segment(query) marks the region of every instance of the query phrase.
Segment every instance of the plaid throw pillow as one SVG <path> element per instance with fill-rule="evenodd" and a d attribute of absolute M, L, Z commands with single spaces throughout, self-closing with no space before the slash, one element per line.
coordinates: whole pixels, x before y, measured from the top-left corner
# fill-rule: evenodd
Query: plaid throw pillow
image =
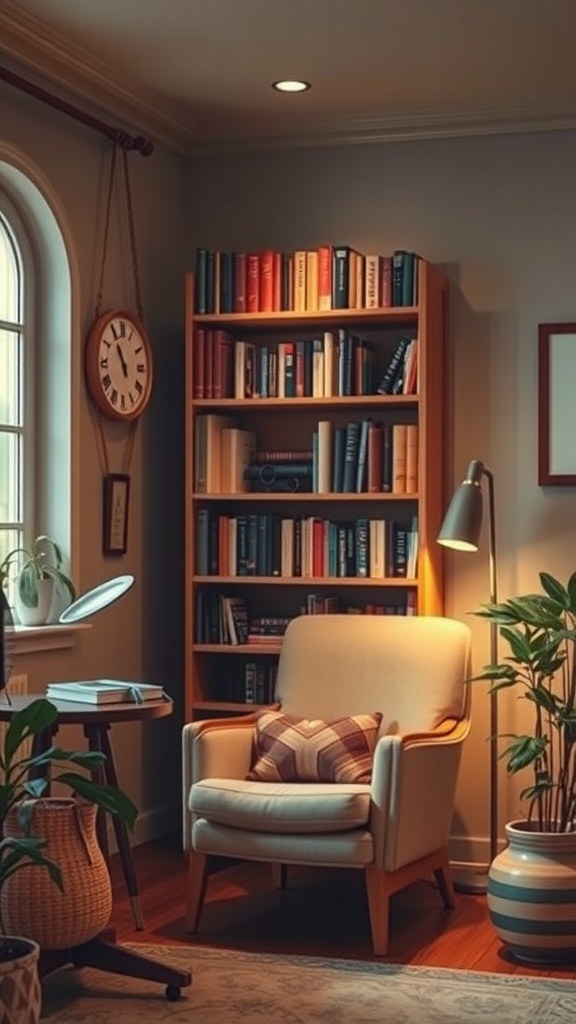
<path fill-rule="evenodd" d="M 330 721 L 311 720 L 285 715 L 280 712 L 271 711 L 262 713 L 256 725 L 255 762 L 247 776 L 247 780 L 273 782 L 314 782 L 369 783 L 371 778 L 372 759 L 382 715 L 378 712 L 346 717 Z"/>

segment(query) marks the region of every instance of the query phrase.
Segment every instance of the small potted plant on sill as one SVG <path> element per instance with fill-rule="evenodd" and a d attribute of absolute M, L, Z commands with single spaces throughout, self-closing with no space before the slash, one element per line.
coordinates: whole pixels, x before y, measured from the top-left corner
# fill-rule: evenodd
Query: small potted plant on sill
<path fill-rule="evenodd" d="M 73 752 L 53 746 L 36 756 L 32 755 L 30 744 L 34 737 L 51 728 L 57 716 L 56 708 L 46 698 L 39 698 L 14 714 L 0 744 L 0 986 L 3 1002 L 13 990 L 22 1006 L 8 1007 L 8 1020 L 15 1023 L 37 1024 L 40 1012 L 40 989 L 37 966 L 40 944 L 28 934 L 11 934 L 10 922 L 16 916 L 35 912 L 34 885 L 54 885 L 56 893 L 66 898 L 71 922 L 76 926 L 79 892 L 82 899 L 82 886 L 93 904 L 95 916 L 87 927 L 93 929 L 93 936 L 107 923 L 111 905 L 110 879 L 100 849 L 95 850 L 94 820 L 97 807 L 119 816 L 132 828 L 137 814 L 136 806 L 122 791 L 93 781 L 89 775 L 69 770 L 71 765 L 90 771 L 105 761 L 105 755 L 98 752 Z M 74 815 L 78 833 L 77 841 L 85 846 L 87 856 L 86 881 L 77 880 L 77 892 L 67 892 L 69 876 L 52 855 L 53 849 L 59 852 L 58 837 L 68 843 L 68 838 L 59 825 L 54 831 L 57 839 L 54 843 L 35 827 L 37 809 L 48 810 L 50 817 Z M 63 799 L 43 796 L 48 783 L 47 775 L 30 779 L 30 771 L 49 772 L 55 770 L 52 779 L 67 787 L 75 796 Z M 18 879 L 22 881 L 28 900 L 10 889 Z M 18 984 L 2 985 L 8 975 L 18 971 Z M 26 1006 L 22 1004 L 22 984 L 27 988 Z M 74 852 L 72 870 L 78 872 L 77 856 Z M 39 866 L 45 873 L 45 883 L 38 871 Z M 85 917 L 85 908 L 81 906 L 80 918 Z"/>
<path fill-rule="evenodd" d="M 529 703 L 533 717 L 531 732 L 503 735 L 506 745 L 500 757 L 505 761 L 509 776 L 527 770 L 532 779 L 519 795 L 526 804 L 526 817 L 506 825 L 508 847 L 496 856 L 490 867 L 488 881 L 488 909 L 496 931 L 517 959 L 542 963 L 572 959 L 576 953 L 576 928 L 567 928 L 568 921 L 576 921 L 576 899 L 574 881 L 576 874 L 576 571 L 565 585 L 547 572 L 539 573 L 541 592 L 515 597 L 501 603 L 486 605 L 476 614 L 497 624 L 500 636 L 510 650 L 504 663 L 486 667 L 476 679 L 489 680 L 491 692 L 515 688 L 520 699 Z"/>
<path fill-rule="evenodd" d="M 9 552 L 0 564 L 0 585 L 9 575 L 14 566 L 16 586 L 15 593 L 16 609 L 20 623 L 24 625 L 41 625 L 47 622 L 49 617 L 55 590 L 72 602 L 76 596 L 75 587 L 62 568 L 63 558 L 61 547 L 57 542 L 45 535 L 38 535 L 30 547 L 18 547 Z"/>

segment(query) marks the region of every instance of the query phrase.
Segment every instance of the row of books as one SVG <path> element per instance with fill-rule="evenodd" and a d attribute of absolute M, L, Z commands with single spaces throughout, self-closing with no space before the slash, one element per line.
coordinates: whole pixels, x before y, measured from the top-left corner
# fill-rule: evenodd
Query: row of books
<path fill-rule="evenodd" d="M 197 520 L 196 543 L 196 572 L 198 576 L 251 576 L 293 578 L 352 578 L 381 579 L 401 577 L 415 578 L 418 553 L 418 528 L 416 515 L 408 522 L 360 517 L 352 521 L 337 521 L 316 516 L 302 517 L 286 517 L 271 513 L 257 514 L 219 515 L 208 509 L 199 509 Z"/>
<path fill-rule="evenodd" d="M 201 414 L 195 419 L 193 484 L 194 492 L 200 494 L 235 494 L 252 492 L 369 493 L 389 492 L 401 495 L 415 495 L 418 489 L 418 425 L 414 423 L 382 422 L 366 417 L 361 420 L 351 420 L 344 426 L 337 425 L 331 420 L 319 420 L 312 432 L 310 449 L 258 450 L 256 432 L 239 428 L 236 418 L 215 414 Z"/>
<path fill-rule="evenodd" d="M 312 491 L 319 493 L 369 493 L 390 492 L 400 495 L 406 494 L 415 495 L 418 489 L 418 424 L 374 422 L 369 416 L 360 421 L 351 421 L 344 427 L 335 427 L 331 420 L 321 420 L 313 434 L 313 460 Z"/>
<path fill-rule="evenodd" d="M 197 314 L 274 312 L 279 311 L 311 312 L 344 309 L 365 309 L 417 305 L 419 256 L 412 251 L 397 249 L 390 255 L 364 254 L 350 245 L 321 245 L 311 249 L 301 249 L 287 253 L 270 249 L 255 253 L 223 251 L 200 247 L 196 249 L 195 272 L 195 310 Z"/>
<path fill-rule="evenodd" d="M 232 398 L 240 399 L 269 398 L 339 397 L 373 394 L 417 394 L 417 340 L 408 336 L 401 338 L 381 373 L 375 373 L 375 352 L 368 342 L 347 328 L 324 331 L 316 337 L 257 344 L 248 340 L 237 340 L 225 329 L 196 328 L 193 338 L 193 399 Z"/>
<path fill-rule="evenodd" d="M 218 674 L 218 678 L 214 685 L 210 687 L 207 699 L 243 704 L 253 704 L 264 705 L 273 703 L 275 699 L 277 675 L 277 661 L 269 658 L 258 658 L 231 664 L 229 660 L 225 671 Z"/>
<path fill-rule="evenodd" d="M 279 616 L 251 617 L 245 599 L 238 596 L 231 597 L 202 589 L 197 594 L 195 643 L 204 644 L 217 644 L 237 646 L 246 645 L 263 650 L 267 645 L 275 644 L 281 640 L 293 616 Z M 412 615 L 416 613 L 416 591 L 410 590 L 407 594 L 397 598 L 394 603 L 382 603 L 366 602 L 362 604 L 349 603 L 342 595 L 323 595 L 313 592 L 306 594 L 296 615 L 347 614 Z M 229 608 L 241 627 L 234 634 L 229 631 Z M 246 626 L 247 633 L 242 632 Z"/>

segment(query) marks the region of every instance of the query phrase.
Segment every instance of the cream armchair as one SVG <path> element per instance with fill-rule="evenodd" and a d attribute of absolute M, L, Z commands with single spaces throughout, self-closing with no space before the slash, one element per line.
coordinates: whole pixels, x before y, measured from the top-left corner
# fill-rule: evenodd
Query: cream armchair
<path fill-rule="evenodd" d="M 469 673 L 470 630 L 464 624 L 448 618 L 356 615 L 301 616 L 292 621 L 285 634 L 278 669 L 277 696 L 283 714 L 315 720 L 331 720 L 381 711 L 382 720 L 375 738 L 371 782 L 247 781 L 254 758 L 258 714 L 186 724 L 183 730 L 183 814 L 184 846 L 189 856 L 186 930 L 196 931 L 207 884 L 207 857 L 212 855 L 271 862 L 275 883 L 285 884 L 286 866 L 298 864 L 354 868 L 364 870 L 374 952 L 384 956 L 388 948 L 389 898 L 395 891 L 432 872 L 446 908 L 455 906 L 447 850 L 461 747 L 469 729 L 469 687 L 463 683 Z"/>

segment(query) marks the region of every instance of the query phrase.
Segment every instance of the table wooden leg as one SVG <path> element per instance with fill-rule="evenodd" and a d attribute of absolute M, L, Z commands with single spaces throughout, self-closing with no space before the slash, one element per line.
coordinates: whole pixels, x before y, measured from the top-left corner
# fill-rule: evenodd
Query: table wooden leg
<path fill-rule="evenodd" d="M 135 924 L 137 930 L 144 930 L 144 922 L 138 885 L 126 823 L 113 814 L 112 820 L 126 886 L 130 900 Z M 119 788 L 118 778 L 113 753 L 108 734 L 110 726 L 105 723 L 87 727 L 90 749 L 97 749 L 105 754 L 106 760 L 103 766 L 104 780 L 108 785 Z"/>

